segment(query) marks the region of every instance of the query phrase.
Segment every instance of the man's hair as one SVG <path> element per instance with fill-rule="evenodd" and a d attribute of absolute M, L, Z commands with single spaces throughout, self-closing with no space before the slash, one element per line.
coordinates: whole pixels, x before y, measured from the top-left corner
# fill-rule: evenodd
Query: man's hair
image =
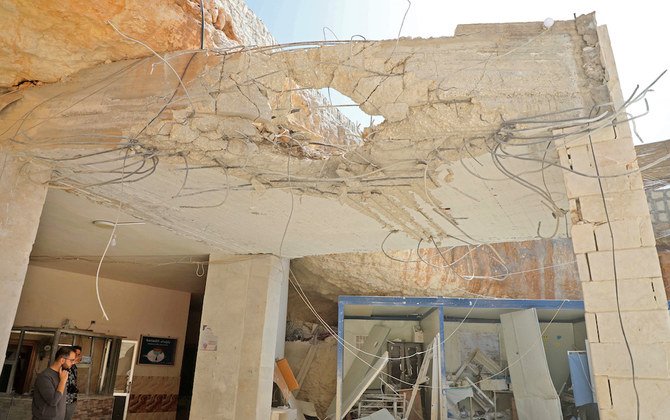
<path fill-rule="evenodd" d="M 59 360 L 61 358 L 65 358 L 67 359 L 69 357 L 70 353 L 74 352 L 74 348 L 67 346 L 63 346 L 58 349 L 55 356 L 55 360 Z"/>
<path fill-rule="evenodd" d="M 78 345 L 73 345 L 75 346 L 71 346 L 71 349 L 76 352 L 78 349 L 81 353 L 82 350 L 82 347 Z"/>

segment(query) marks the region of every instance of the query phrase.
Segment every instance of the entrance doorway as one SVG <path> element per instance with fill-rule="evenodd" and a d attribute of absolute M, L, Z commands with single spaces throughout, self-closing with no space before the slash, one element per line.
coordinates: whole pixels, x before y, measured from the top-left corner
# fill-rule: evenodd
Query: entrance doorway
<path fill-rule="evenodd" d="M 114 388 L 114 402 L 112 420 L 125 420 L 127 415 L 135 363 L 137 358 L 138 346 L 138 342 L 131 340 L 122 340 L 118 363 L 117 372 Z"/>

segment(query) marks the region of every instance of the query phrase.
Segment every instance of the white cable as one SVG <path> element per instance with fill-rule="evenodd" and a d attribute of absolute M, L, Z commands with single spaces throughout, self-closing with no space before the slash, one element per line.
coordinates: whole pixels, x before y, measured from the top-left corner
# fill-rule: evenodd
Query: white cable
<path fill-rule="evenodd" d="M 100 272 L 103 261 L 113 240 L 119 218 L 121 206 L 121 202 L 119 202 L 117 218 L 116 219 L 110 236 L 104 251 L 99 262 L 96 272 L 96 281 L 95 281 L 97 301 L 105 319 L 105 320 L 109 321 L 109 318 L 105 310 L 100 296 L 99 283 L 100 278 L 99 277 Z"/>
<path fill-rule="evenodd" d="M 105 320 L 109 321 L 109 318 L 104 308 L 100 295 L 100 286 L 99 288 L 101 266 L 112 242 L 114 239 L 116 230 L 120 219 L 122 203 L 120 200 L 118 204 L 116 218 L 111 233 L 99 262 L 96 272 L 96 277 L 95 284 L 97 301 L 102 312 Z M 126 161 L 130 149 L 126 149 L 121 174 L 120 182 L 121 194 L 122 196 L 124 192 L 124 180 Z"/>

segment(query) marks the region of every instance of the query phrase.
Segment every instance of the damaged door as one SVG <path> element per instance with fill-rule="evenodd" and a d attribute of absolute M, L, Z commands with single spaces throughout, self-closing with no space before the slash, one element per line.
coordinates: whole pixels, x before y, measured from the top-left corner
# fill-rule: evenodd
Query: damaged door
<path fill-rule="evenodd" d="M 506 352 L 513 390 L 514 399 L 520 420 L 534 420 L 538 419 L 557 420 L 562 419 L 562 413 L 559 399 L 555 389 L 550 375 L 539 325 L 536 310 L 534 308 L 501 315 L 501 320 Z"/>

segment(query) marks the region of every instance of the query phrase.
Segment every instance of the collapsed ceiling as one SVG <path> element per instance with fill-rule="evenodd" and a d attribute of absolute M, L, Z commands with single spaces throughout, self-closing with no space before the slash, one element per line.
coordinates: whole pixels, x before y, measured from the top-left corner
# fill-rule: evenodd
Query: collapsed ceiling
<path fill-rule="evenodd" d="M 187 263 L 198 266 L 206 249 L 237 253 L 273 253 L 288 257 L 425 248 L 434 269 L 441 266 L 438 246 L 461 246 L 474 255 L 489 252 L 478 244 L 565 237 L 570 221 L 564 181 L 552 143 L 607 128 L 612 119 L 591 127 L 585 119 L 597 104 L 608 103 L 593 14 L 545 28 L 541 23 L 462 25 L 451 38 L 342 42 L 318 42 L 287 46 L 241 47 L 237 44 L 272 44 L 272 38 L 240 2 L 205 1 L 202 16 L 197 2 L 163 1 L 160 11 L 140 24 L 132 20 L 140 3 L 130 1 L 123 9 L 44 5 L 78 10 L 77 20 L 90 27 L 91 39 L 79 39 L 67 31 L 33 44 L 24 41 L 75 17 L 52 12 L 61 21 L 41 23 L 19 8 L 1 16 L 27 20 L 18 39 L 0 39 L 18 54 L 0 61 L 7 77 L 0 82 L 8 92 L 0 97 L 0 146 L 53 172 L 51 185 L 149 223 L 156 228 L 132 231 L 137 246 L 115 251 L 120 268 L 142 245 L 147 258 L 197 258 Z M 328 299 L 343 292 L 415 293 L 456 293 L 464 286 L 472 293 L 506 293 L 495 283 L 468 285 L 463 278 L 446 291 L 440 271 L 429 268 L 425 285 L 383 283 L 397 274 L 392 266 L 371 277 L 344 262 L 356 259 L 351 255 L 306 258 L 294 264 L 295 272 Z M 80 243 L 49 240 L 65 233 L 54 220 L 65 217 L 51 206 L 45 213 L 33 260 L 71 270 L 76 257 L 81 271 L 95 264 Z M 384 116 L 384 121 L 361 132 L 316 92 L 323 88 L 332 88 L 351 98 L 367 114 Z M 563 284 L 539 292 L 542 297 L 573 296 L 573 284 Z M 546 250 L 558 246 L 561 255 L 572 255 L 565 242 L 540 242 Z M 72 212 L 71 223 L 90 222 L 90 214 Z M 50 200 L 66 204 L 71 193 L 50 193 Z M 76 61 L 71 54 L 52 54 L 69 49 L 87 53 Z M 184 36 L 176 37 L 161 29 L 170 26 Z M 208 49 L 196 51 L 201 34 Z M 368 257 L 376 260 L 388 257 L 383 253 Z M 335 273 L 326 284 L 324 271 Z M 566 256 L 566 271 L 575 270 Z M 185 237 L 181 247 L 170 246 Z"/>
<path fill-rule="evenodd" d="M 125 212 L 230 253 L 274 253 L 292 257 L 351 251 L 377 251 L 388 231 L 400 232 L 388 246 L 393 249 L 412 249 L 419 238 L 435 238 L 441 245 L 525 240 L 565 233 L 567 205 L 560 169 L 544 162 L 557 159 L 545 142 L 530 142 L 523 137 L 529 125 L 540 128 L 534 133 L 553 140 L 558 125 L 548 116 L 528 121 L 528 117 L 559 112 L 561 119 L 578 118 L 603 99 L 597 97 L 603 74 L 588 49 L 588 31 L 596 31 L 592 17 L 583 17 L 580 25 L 561 21 L 548 30 L 537 24 L 479 25 L 461 26 L 453 38 L 339 43 L 291 49 L 261 47 L 213 52 L 185 51 L 100 65 L 73 75 L 65 82 L 4 94 L 0 140 L 5 147 L 48 165 L 55 185 L 122 203 Z M 353 99 L 367 113 L 382 115 L 386 121 L 365 131 L 361 144 L 349 144 L 325 130 L 308 107 L 296 107 L 294 91 L 332 87 Z"/>

